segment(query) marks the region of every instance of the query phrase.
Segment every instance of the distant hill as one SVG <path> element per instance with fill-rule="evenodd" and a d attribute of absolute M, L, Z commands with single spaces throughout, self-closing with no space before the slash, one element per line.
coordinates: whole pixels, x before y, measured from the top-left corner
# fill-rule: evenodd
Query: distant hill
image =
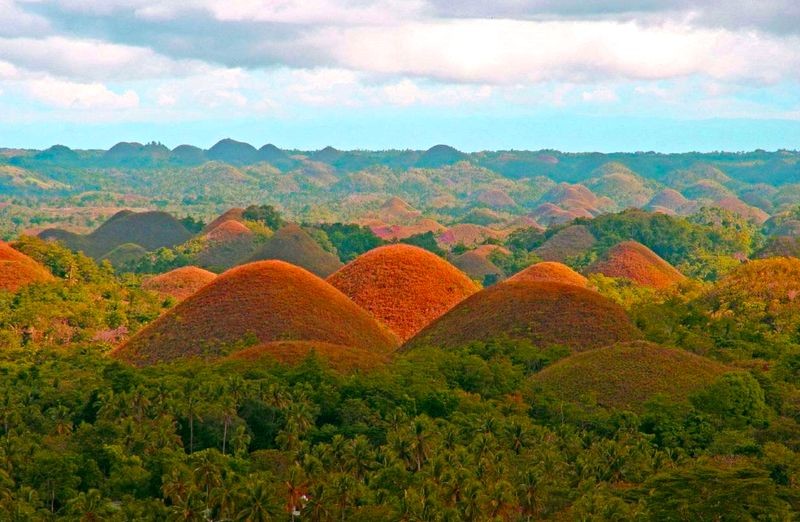
<path fill-rule="evenodd" d="M 616 245 L 606 252 L 606 254 L 586 268 L 586 273 L 600 273 L 607 276 L 626 278 L 639 284 L 656 288 L 665 288 L 675 284 L 685 279 L 683 275 L 671 265 L 648 248 L 640 243 L 632 241 L 627 241 Z"/>
<path fill-rule="evenodd" d="M 211 160 L 229 163 L 235 165 L 246 165 L 255 163 L 259 161 L 259 153 L 257 149 L 248 143 L 241 142 L 228 138 L 218 142 L 209 149 L 206 153 L 207 157 Z"/>
<path fill-rule="evenodd" d="M 437 168 L 448 165 L 451 165 L 463 160 L 467 159 L 467 155 L 450 146 L 441 144 L 432 147 L 422 154 L 417 161 L 415 166 L 421 168 Z"/>
<path fill-rule="evenodd" d="M 289 224 L 277 231 L 250 259 L 250 261 L 269 260 L 281 260 L 299 266 L 321 277 L 327 277 L 342 266 L 341 261 L 333 254 L 324 250 L 313 238 L 299 226 L 295 224 Z"/>

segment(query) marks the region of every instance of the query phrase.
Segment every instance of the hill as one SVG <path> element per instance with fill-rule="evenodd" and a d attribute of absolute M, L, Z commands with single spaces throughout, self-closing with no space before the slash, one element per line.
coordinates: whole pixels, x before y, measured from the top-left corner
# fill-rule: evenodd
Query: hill
<path fill-rule="evenodd" d="M 229 270 L 147 326 L 114 352 L 114 356 L 137 365 L 145 365 L 192 356 L 219 356 L 236 344 L 248 342 L 265 343 L 276 341 L 320 341 L 334 344 L 357 347 L 382 353 L 390 353 L 398 344 L 397 338 L 339 290 L 305 270 L 281 261 L 265 261 L 248 264 Z"/>
<path fill-rule="evenodd" d="M 491 261 L 487 255 L 477 249 L 455 256 L 452 260 L 453 265 L 474 280 L 484 282 L 488 276 L 498 280 L 506 276 L 496 264 Z"/>
<path fill-rule="evenodd" d="M 596 244 L 597 240 L 586 225 L 572 225 L 558 231 L 550 237 L 535 250 L 536 255 L 546 261 L 551 261 L 564 262 L 568 259 L 586 253 Z"/>
<path fill-rule="evenodd" d="M 28 256 L 14 249 L 8 244 L 4 242 L 0 242 L 0 290 L 4 290 L 14 292 L 31 283 L 49 281 L 54 279 L 51 273 L 44 267 Z"/>
<path fill-rule="evenodd" d="M 206 161 L 206 153 L 198 147 L 184 144 L 176 147 L 171 151 L 170 156 L 172 162 L 184 165 L 199 165 Z"/>
<path fill-rule="evenodd" d="M 439 168 L 444 166 L 451 165 L 463 160 L 467 159 L 467 155 L 448 145 L 439 144 L 432 147 L 423 153 L 416 162 L 416 166 L 420 168 Z"/>
<path fill-rule="evenodd" d="M 526 339 L 540 346 L 563 345 L 578 351 L 636 339 L 641 335 L 619 305 L 591 290 L 563 283 L 522 281 L 518 282 L 506 282 L 487 288 L 463 301 L 449 312 L 421 331 L 404 346 L 404 350 L 427 346 L 450 347 L 460 347 L 474 341 L 488 341 L 499 338 Z"/>
<path fill-rule="evenodd" d="M 503 237 L 502 233 L 483 226 L 471 224 L 457 224 L 449 228 L 438 236 L 437 241 L 441 244 L 450 247 L 457 245 L 463 245 L 468 247 L 478 245 L 483 243 L 489 239 L 499 239 Z"/>
<path fill-rule="evenodd" d="M 535 264 L 519 272 L 508 279 L 508 282 L 531 281 L 544 281 L 564 283 L 584 287 L 588 287 L 588 282 L 587 278 L 562 263 L 545 261 Z"/>
<path fill-rule="evenodd" d="M 142 287 L 146 289 L 160 294 L 164 296 L 170 296 L 178 300 L 182 300 L 190 296 L 217 277 L 215 273 L 192 266 L 186 266 L 149 278 L 142 283 Z"/>
<path fill-rule="evenodd" d="M 235 207 L 226 211 L 206 225 L 203 229 L 203 233 L 208 233 L 216 227 L 231 220 L 240 222 L 244 220 L 243 215 L 246 209 L 239 207 Z"/>
<path fill-rule="evenodd" d="M 477 196 L 476 201 L 492 208 L 513 208 L 517 206 L 517 203 L 510 197 L 508 193 L 503 190 L 496 188 L 481 191 Z"/>
<path fill-rule="evenodd" d="M 226 270 L 253 256 L 261 241 L 248 227 L 237 221 L 231 219 L 214 227 L 200 239 L 202 246 L 196 253 L 194 259 L 198 265 L 218 272 Z"/>
<path fill-rule="evenodd" d="M 116 268 L 120 268 L 131 263 L 133 263 L 147 255 L 147 250 L 135 243 L 125 243 L 116 247 L 101 257 L 99 261 L 107 260 Z"/>
<path fill-rule="evenodd" d="M 717 362 L 680 349 L 669 348 L 646 342 L 639 341 L 610 346 L 575 354 L 557 362 L 534 375 L 532 380 L 535 384 L 559 399 L 568 402 L 577 402 L 587 399 L 605 407 L 617 409 L 641 410 L 643 404 L 658 394 L 664 394 L 674 401 L 686 401 L 690 394 L 701 389 L 730 369 Z"/>
<path fill-rule="evenodd" d="M 166 212 L 152 211 L 137 213 L 126 211 L 121 211 L 113 216 L 90 234 L 83 236 L 52 229 L 45 230 L 38 236 L 44 239 L 55 239 L 61 241 L 72 250 L 81 251 L 97 260 L 115 248 L 126 243 L 134 243 L 149 251 L 153 251 L 163 247 L 171 247 L 184 243 L 193 235 L 175 218 Z"/>
<path fill-rule="evenodd" d="M 432 321 L 440 316 L 464 299 L 478 291 L 479 287 L 464 274 L 446 261 L 424 249 L 409 245 L 399 244 L 380 247 L 361 255 L 328 278 L 329 282 L 395 332 L 402 341 L 407 340 Z"/>
<path fill-rule="evenodd" d="M 224 360 L 237 362 L 246 370 L 252 369 L 254 364 L 265 362 L 274 362 L 291 366 L 297 365 L 312 354 L 320 358 L 333 369 L 343 373 L 352 373 L 358 371 L 368 371 L 386 365 L 390 359 L 388 355 L 361 348 L 356 348 L 316 341 L 276 341 L 248 348 L 233 353 Z"/>
<path fill-rule="evenodd" d="M 645 208 L 649 210 L 662 209 L 660 208 L 667 209 L 675 213 L 680 213 L 681 209 L 685 207 L 689 202 L 689 200 L 679 192 L 670 188 L 666 188 L 655 195 L 647 204 Z"/>
<path fill-rule="evenodd" d="M 259 155 L 257 149 L 248 143 L 240 142 L 229 138 L 225 138 L 214 145 L 206 152 L 207 157 L 211 160 L 223 162 L 235 165 L 244 165 L 256 163 L 259 159 Z"/>
<path fill-rule="evenodd" d="M 638 208 L 642 207 L 650 201 L 654 192 L 643 179 L 628 168 L 621 164 L 615 162 L 604 165 L 595 171 L 596 177 L 586 182 L 586 187 L 599 196 L 605 196 L 615 202 L 618 208 L 622 209 L 634 207 Z"/>
<path fill-rule="evenodd" d="M 272 260 L 280 260 L 303 268 L 321 277 L 327 277 L 342 266 L 341 261 L 333 254 L 326 251 L 317 243 L 297 224 L 288 224 L 280 229 L 251 257 L 249 261 Z"/>
<path fill-rule="evenodd" d="M 620 243 L 611 248 L 599 259 L 586 268 L 585 273 L 599 273 L 611 277 L 627 278 L 639 284 L 656 288 L 666 288 L 685 279 L 685 277 L 671 265 L 648 248 L 640 243 L 632 241 Z"/>

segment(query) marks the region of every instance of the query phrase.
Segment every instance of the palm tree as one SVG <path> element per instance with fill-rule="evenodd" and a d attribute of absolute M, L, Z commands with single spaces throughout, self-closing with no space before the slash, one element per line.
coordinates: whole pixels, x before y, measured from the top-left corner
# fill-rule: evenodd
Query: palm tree
<path fill-rule="evenodd" d="M 191 378 L 184 383 L 184 396 L 183 405 L 185 409 L 185 413 L 188 418 L 189 426 L 189 452 L 191 455 L 194 451 L 194 422 L 201 419 L 197 412 L 200 402 L 198 386 Z"/>
<path fill-rule="evenodd" d="M 222 400 L 223 433 L 222 450 L 222 454 L 226 455 L 226 448 L 229 430 L 231 425 L 237 414 L 238 408 L 234 398 L 226 395 Z"/>
<path fill-rule="evenodd" d="M 70 410 L 66 407 L 60 404 L 50 409 L 50 415 L 55 423 L 54 429 L 58 435 L 68 435 L 72 432 L 73 424 L 70 415 Z"/>
<path fill-rule="evenodd" d="M 87 492 L 82 492 L 76 497 L 67 503 L 67 513 L 74 516 L 81 522 L 98 522 L 106 519 L 113 512 L 109 504 L 97 489 L 91 489 Z"/>
<path fill-rule="evenodd" d="M 239 505 L 239 509 L 236 519 L 241 521 L 252 522 L 265 522 L 273 520 L 274 505 L 270 496 L 270 489 L 265 481 L 258 480 L 251 480 L 246 486 L 242 492 Z"/>

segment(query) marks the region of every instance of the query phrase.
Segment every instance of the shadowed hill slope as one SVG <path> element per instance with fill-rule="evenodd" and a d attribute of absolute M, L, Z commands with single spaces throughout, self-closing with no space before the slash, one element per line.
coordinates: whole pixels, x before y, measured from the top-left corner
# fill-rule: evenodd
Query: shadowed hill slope
<path fill-rule="evenodd" d="M 564 262 L 569 258 L 577 256 L 585 253 L 593 247 L 597 241 L 589 229 L 584 225 L 573 225 L 562 229 L 554 234 L 535 250 L 536 254 L 545 261 L 553 261 Z"/>
<path fill-rule="evenodd" d="M 404 341 L 411 337 L 425 326 L 464 299 L 478 291 L 479 287 L 464 274 L 446 261 L 424 249 L 413 246 L 399 244 L 376 248 L 360 256 L 328 278 L 329 282 L 389 327 Z"/>
<path fill-rule="evenodd" d="M 533 382 L 560 399 L 569 402 L 576 402 L 587 398 L 602 406 L 612 408 L 640 410 L 644 403 L 658 394 L 668 395 L 672 401 L 686 401 L 690 394 L 709 384 L 716 377 L 728 371 L 727 367 L 715 361 L 678 349 L 665 347 L 647 342 L 639 341 L 600 348 L 572 355 L 555 363 L 532 377 Z"/>
<path fill-rule="evenodd" d="M 341 261 L 333 254 L 324 250 L 313 238 L 299 226 L 295 224 L 289 224 L 278 230 L 253 256 L 249 261 L 270 260 L 280 260 L 303 268 L 321 277 L 327 277 L 342 266 Z"/>
<path fill-rule="evenodd" d="M 529 340 L 538 345 L 563 345 L 575 350 L 584 350 L 639 338 L 640 334 L 619 305 L 591 290 L 563 283 L 522 281 L 518 282 L 505 282 L 483 290 L 463 301 L 449 312 L 421 331 L 404 346 L 404 350 L 423 346 L 455 347 L 462 346 L 474 341 L 487 341 L 504 337 Z"/>
<path fill-rule="evenodd" d="M 222 354 L 232 344 L 248 341 L 263 343 L 288 340 L 315 341 L 357 347 L 382 353 L 392 352 L 398 343 L 397 338 L 365 311 L 334 287 L 305 270 L 281 261 L 263 261 L 240 266 L 226 272 L 149 325 L 116 350 L 114 356 L 137 365 L 144 365 L 191 356 L 213 356 Z"/>

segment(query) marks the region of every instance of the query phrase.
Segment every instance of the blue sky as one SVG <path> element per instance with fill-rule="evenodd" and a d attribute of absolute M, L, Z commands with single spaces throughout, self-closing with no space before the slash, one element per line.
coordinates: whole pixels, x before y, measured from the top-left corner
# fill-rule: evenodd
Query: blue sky
<path fill-rule="evenodd" d="M 58 142 L 77 148 L 106 148 L 118 141 L 160 141 L 172 147 L 185 142 L 207 147 L 227 136 L 260 145 L 269 142 L 285 148 L 424 148 L 446 142 L 464 150 L 553 148 L 572 151 L 658 150 L 666 151 L 800 148 L 800 3 L 788 0 L 763 0 L 755 4 L 741 0 L 647 0 L 643 1 L 513 0 L 448 2 L 435 0 L 0 0 L 0 146 L 42 148 Z"/>

